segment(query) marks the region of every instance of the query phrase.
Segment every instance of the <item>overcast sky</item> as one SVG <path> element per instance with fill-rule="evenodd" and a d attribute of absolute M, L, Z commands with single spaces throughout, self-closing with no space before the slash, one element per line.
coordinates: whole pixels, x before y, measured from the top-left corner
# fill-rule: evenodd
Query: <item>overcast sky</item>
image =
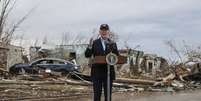
<path fill-rule="evenodd" d="M 24 33 L 24 39 L 41 39 L 46 36 L 50 40 L 61 40 L 62 33 L 69 32 L 83 36 L 92 36 L 93 29 L 98 29 L 100 24 L 105 23 L 109 24 L 111 30 L 117 33 L 119 37 L 118 44 L 119 42 L 119 47 L 123 47 L 124 43 L 126 40 L 131 48 L 133 48 L 138 45 L 142 46 L 138 49 L 151 53 L 154 53 L 163 56 L 169 57 L 170 50 L 164 43 L 164 41 L 169 40 L 174 40 L 177 46 L 181 44 L 183 40 L 184 40 L 191 45 L 195 44 L 200 46 L 201 42 L 200 38 L 201 36 L 201 0 L 18 0 L 18 1 L 12 15 L 10 15 L 11 21 L 15 21 L 27 13 L 30 9 L 35 8 L 35 9 L 28 18 L 21 26 L 16 33 L 18 35 Z"/>

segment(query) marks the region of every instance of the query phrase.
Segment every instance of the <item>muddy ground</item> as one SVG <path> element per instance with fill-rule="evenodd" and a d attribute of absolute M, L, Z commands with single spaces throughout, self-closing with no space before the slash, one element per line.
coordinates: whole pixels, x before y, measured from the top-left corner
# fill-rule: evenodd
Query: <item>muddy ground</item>
<path fill-rule="evenodd" d="M 113 93 L 113 101 L 201 101 L 201 91 L 199 90 L 195 90 L 197 91 L 186 91 L 170 93 L 171 92 L 117 92 Z M 93 101 L 92 98 L 92 96 L 83 98 L 68 100 L 69 101 Z M 104 101 L 103 99 L 102 97 L 102 101 Z"/>
<path fill-rule="evenodd" d="M 90 86 L 72 85 L 64 82 L 56 81 L 37 81 L 17 80 L 1 80 L 0 83 L 0 101 L 92 101 L 93 96 L 92 95 L 92 87 Z M 171 101 L 201 101 L 201 90 L 195 90 L 197 89 L 191 90 L 186 90 L 178 92 L 163 92 L 143 91 L 121 91 L 117 88 L 113 88 L 113 101 Z"/>

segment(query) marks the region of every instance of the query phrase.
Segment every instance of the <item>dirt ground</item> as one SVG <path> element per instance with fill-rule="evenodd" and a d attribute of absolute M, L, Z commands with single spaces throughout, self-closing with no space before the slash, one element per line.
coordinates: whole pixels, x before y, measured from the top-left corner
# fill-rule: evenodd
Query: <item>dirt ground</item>
<path fill-rule="evenodd" d="M 140 92 L 142 93 L 138 92 L 139 93 L 133 92 L 119 92 L 113 93 L 113 100 L 111 101 L 201 101 L 201 91 L 199 90 L 195 91 L 186 91 L 174 93 L 166 92 Z M 92 98 L 92 96 L 88 96 L 88 97 L 76 99 L 68 100 L 69 101 L 93 101 Z M 103 101 L 104 101 L 103 97 L 102 100 Z"/>
<path fill-rule="evenodd" d="M 0 80 L 0 101 L 92 101 L 93 97 L 93 93 L 92 86 L 90 85 L 80 85 L 75 83 L 74 84 L 72 79 L 71 84 L 70 84 L 62 78 L 58 79 L 50 78 L 44 80 L 38 81 L 31 81 L 27 79 L 26 80 L 12 79 L 4 79 Z M 131 91 L 124 89 L 122 90 L 118 88 L 113 88 L 113 92 L 112 101 L 171 101 L 201 101 L 201 90 L 199 90 L 199 86 L 193 90 L 181 90 L 180 92 L 168 91 L 164 92 L 160 91 L 148 91 L 144 90 L 140 91 L 139 90 Z M 102 96 L 102 101 L 105 99 Z"/>
<path fill-rule="evenodd" d="M 12 80 L 10 81 L 0 81 L 0 101 L 92 101 L 93 95 L 92 91 L 92 87 L 90 86 L 71 85 L 63 83 L 56 82 L 32 81 L 18 81 Z M 112 98 L 113 100 L 111 101 L 201 101 L 201 90 L 196 90 L 194 91 L 190 90 L 178 92 L 160 92 L 140 91 L 142 92 L 136 91 L 118 91 L 114 90 Z M 103 98 L 102 97 L 102 101 L 105 99 Z"/>

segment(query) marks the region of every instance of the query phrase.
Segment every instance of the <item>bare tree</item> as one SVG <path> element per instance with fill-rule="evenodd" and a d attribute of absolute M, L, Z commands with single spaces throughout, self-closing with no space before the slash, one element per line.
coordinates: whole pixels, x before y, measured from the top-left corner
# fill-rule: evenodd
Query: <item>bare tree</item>
<path fill-rule="evenodd" d="M 20 19 L 10 27 L 7 28 L 8 17 L 11 12 L 17 1 L 18 0 L 0 0 L 0 41 L 4 43 L 3 44 L 7 45 L 8 44 L 11 42 L 13 35 L 17 28 L 19 28 L 20 24 L 24 22 L 34 9 L 34 8 L 30 10 L 27 14 Z"/>
<path fill-rule="evenodd" d="M 12 0 L 1 0 L 0 3 L 1 10 L 0 8 L 1 12 L 0 10 L 0 38 L 2 35 L 5 27 L 6 21 L 6 20 L 10 12 L 14 6 L 14 5 L 16 1 L 17 0 L 10 1 Z"/>
<path fill-rule="evenodd" d="M 72 33 L 68 32 L 64 32 L 62 35 L 62 39 L 61 39 L 62 41 L 61 45 L 65 45 L 70 44 L 70 41 L 72 41 Z"/>
<path fill-rule="evenodd" d="M 181 53 L 178 49 L 173 43 L 172 41 L 165 41 L 165 44 L 171 48 L 176 54 L 179 58 L 182 63 L 183 61 L 181 54 Z"/>
<path fill-rule="evenodd" d="M 184 53 L 184 54 L 188 60 L 188 61 L 185 62 L 196 62 L 201 61 L 201 45 L 196 47 L 194 47 L 187 45 L 185 41 L 183 41 L 185 50 Z"/>
<path fill-rule="evenodd" d="M 75 36 L 73 41 L 72 44 L 82 44 L 82 41 L 85 37 L 81 35 L 77 34 L 75 35 L 77 36 Z"/>
<path fill-rule="evenodd" d="M 34 47 L 38 46 L 38 41 L 39 41 L 37 37 L 36 40 L 34 42 Z"/>
<path fill-rule="evenodd" d="M 112 41 L 117 42 L 119 38 L 118 34 L 112 31 L 110 31 L 109 36 L 109 37 Z"/>
<path fill-rule="evenodd" d="M 62 39 L 61 45 L 64 45 L 73 44 L 71 45 L 76 44 L 80 44 L 85 43 L 86 39 L 85 41 L 86 37 L 86 36 L 79 34 L 72 33 L 68 32 L 66 32 L 62 34 L 62 38 L 61 41 Z"/>
<path fill-rule="evenodd" d="M 178 61 L 172 60 L 170 59 L 172 63 L 170 64 L 175 65 L 176 65 L 181 63 L 185 64 L 189 62 L 197 62 L 201 61 L 201 46 L 194 47 L 189 45 L 188 46 L 184 40 L 183 43 L 184 46 L 182 47 L 185 49 L 180 49 L 184 51 L 179 51 L 178 47 L 176 47 L 175 43 L 174 45 L 172 41 L 167 41 L 164 43 L 168 46 L 176 53 L 180 60 L 180 63 Z M 186 59 L 185 61 L 183 60 Z"/>
<path fill-rule="evenodd" d="M 48 42 L 47 36 L 44 36 L 42 43 L 43 44 L 47 44 Z"/>

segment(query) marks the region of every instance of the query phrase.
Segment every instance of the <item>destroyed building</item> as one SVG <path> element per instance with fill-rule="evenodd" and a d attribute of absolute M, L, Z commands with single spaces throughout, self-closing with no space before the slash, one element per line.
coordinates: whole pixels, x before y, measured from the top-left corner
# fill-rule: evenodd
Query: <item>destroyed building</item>
<path fill-rule="evenodd" d="M 120 65 L 120 69 L 118 68 L 117 70 L 121 72 L 134 74 L 153 75 L 157 75 L 161 73 L 168 67 L 168 63 L 165 59 L 154 54 L 146 54 L 142 51 L 130 49 L 121 49 L 120 51 L 119 49 L 120 55 L 128 57 L 127 58 L 127 62 L 126 64 Z M 72 45 L 56 45 L 55 48 L 51 49 L 45 49 L 41 47 L 30 47 L 30 55 L 31 59 L 29 60 L 35 60 L 35 59 L 48 57 L 55 58 L 59 58 L 67 60 L 70 60 L 75 59 L 77 64 L 81 65 L 81 66 L 85 67 L 88 65 L 88 61 L 90 61 L 86 58 L 85 57 L 84 53 L 88 45 L 89 44 L 76 44 Z"/>
<path fill-rule="evenodd" d="M 143 62 L 142 60 L 140 67 L 141 65 L 142 72 L 149 75 L 149 74 L 152 75 L 162 75 L 159 73 L 161 73 L 169 66 L 167 60 L 162 57 L 158 57 L 157 55 L 153 54 L 146 54 L 141 58 L 143 58 Z"/>
<path fill-rule="evenodd" d="M 144 52 L 142 51 L 135 50 L 131 49 L 127 50 L 128 49 L 122 49 L 121 51 L 120 49 L 120 54 L 127 57 L 127 63 L 123 65 L 122 64 L 121 70 L 123 70 L 127 72 L 127 73 L 129 72 L 135 74 L 142 73 L 140 74 L 149 75 L 155 75 L 159 72 L 163 71 L 164 69 L 168 67 L 168 63 L 165 59 L 154 54 L 144 54 Z"/>
<path fill-rule="evenodd" d="M 85 65 L 87 60 L 84 55 L 84 52 L 87 46 L 87 44 L 77 44 L 73 45 L 56 45 L 55 48 L 49 49 L 44 48 L 39 46 L 31 47 L 30 48 L 30 59 L 31 61 L 41 58 L 49 57 L 54 58 L 58 58 L 67 60 L 71 60 L 73 59 L 77 60 L 78 64 L 83 65 Z"/>
<path fill-rule="evenodd" d="M 25 59 L 24 61 L 22 57 L 23 57 L 23 54 L 24 48 L 23 48 L 19 46 L 9 45 L 8 47 L 9 51 L 8 52 L 7 63 L 7 67 L 9 67 L 15 64 L 20 63 L 24 63 Z"/>
<path fill-rule="evenodd" d="M 37 59 L 44 58 L 48 56 L 46 51 L 42 50 L 40 46 L 31 46 L 29 49 L 30 61 L 33 61 Z"/>
<path fill-rule="evenodd" d="M 4 45 L 0 45 L 0 58 L 1 56 L 0 61 L 0 68 L 4 68 L 4 70 L 7 66 L 7 56 L 9 48 L 8 50 L 8 48 L 3 46 Z"/>
<path fill-rule="evenodd" d="M 24 49 L 22 47 L 18 46 L 10 45 L 6 45 L 6 46 L 2 44 L 0 44 L 0 58 L 1 56 L 0 61 L 0 68 L 5 68 L 3 69 L 8 70 L 10 66 L 11 66 L 18 63 L 24 63 L 24 60 L 22 58 Z"/>
<path fill-rule="evenodd" d="M 77 60 L 78 64 L 82 65 L 86 65 L 87 58 L 86 60 L 84 53 L 88 45 L 89 44 L 75 44 L 73 45 L 58 45 L 56 46 L 56 50 L 60 51 L 60 52 L 62 56 L 62 57 L 66 58 L 75 59 Z"/>

